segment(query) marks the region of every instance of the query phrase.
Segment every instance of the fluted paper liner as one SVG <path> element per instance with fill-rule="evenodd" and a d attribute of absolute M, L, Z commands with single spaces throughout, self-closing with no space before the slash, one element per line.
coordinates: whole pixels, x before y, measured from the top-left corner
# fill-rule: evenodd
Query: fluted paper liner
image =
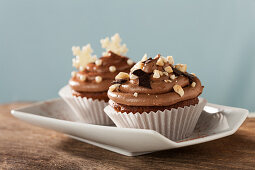
<path fill-rule="evenodd" d="M 113 123 L 109 117 L 105 114 L 104 109 L 108 104 L 108 103 L 102 100 L 94 100 L 90 98 L 73 96 L 72 93 L 71 88 L 68 86 L 64 86 L 59 92 L 59 94 L 64 100 L 72 109 L 74 112 L 75 119 L 76 121 L 86 123 L 100 125 L 113 125 Z"/>
<path fill-rule="evenodd" d="M 148 113 L 144 112 L 140 114 L 141 113 L 123 113 L 115 111 L 109 104 L 104 110 L 116 125 L 117 127 L 126 128 L 130 128 L 147 129 L 154 130 L 158 132 L 171 140 L 176 141 L 181 140 L 190 136 L 194 129 L 200 115 L 203 109 L 207 102 L 204 98 L 199 98 L 199 103 L 193 106 L 193 105 L 188 107 L 186 106 L 183 108 L 174 109 L 154 112 L 152 111 Z"/>

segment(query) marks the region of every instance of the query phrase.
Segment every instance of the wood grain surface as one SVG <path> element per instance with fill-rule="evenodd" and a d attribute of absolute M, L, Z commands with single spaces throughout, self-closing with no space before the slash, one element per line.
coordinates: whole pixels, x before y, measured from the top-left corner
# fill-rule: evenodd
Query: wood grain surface
<path fill-rule="evenodd" d="M 255 169 L 255 119 L 248 118 L 235 135 L 210 142 L 178 149 L 168 150 L 135 157 L 130 157 L 124 156 L 84 143 L 77 141 L 57 132 L 36 127 L 23 122 L 13 117 L 10 113 L 11 109 L 27 105 L 27 103 L 14 103 L 0 106 L 0 169 L 178 169 L 251 169 Z"/>

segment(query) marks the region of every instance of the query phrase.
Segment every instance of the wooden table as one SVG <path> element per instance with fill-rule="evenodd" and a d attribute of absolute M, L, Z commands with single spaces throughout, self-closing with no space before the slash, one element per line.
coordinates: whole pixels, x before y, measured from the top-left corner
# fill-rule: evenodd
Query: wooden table
<path fill-rule="evenodd" d="M 13 117 L 10 113 L 11 109 L 26 105 L 29 103 L 14 103 L 12 104 L 0 105 L 0 169 L 168 169 L 172 168 L 191 169 L 196 169 L 200 168 L 209 169 L 224 169 L 228 168 L 249 169 L 255 169 L 255 119 L 250 118 L 246 120 L 237 133 L 229 137 L 206 143 L 188 147 L 164 151 L 154 153 L 146 155 L 134 157 L 123 156 L 70 138 L 62 134 L 57 132 L 36 127 L 23 122 Z"/>

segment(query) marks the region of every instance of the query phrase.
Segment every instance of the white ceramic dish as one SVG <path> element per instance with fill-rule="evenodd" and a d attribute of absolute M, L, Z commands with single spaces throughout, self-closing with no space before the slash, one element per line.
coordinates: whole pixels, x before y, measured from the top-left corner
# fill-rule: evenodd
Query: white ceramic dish
<path fill-rule="evenodd" d="M 134 156 L 157 151 L 182 147 L 206 142 L 228 136 L 236 132 L 248 115 L 248 110 L 212 104 L 207 104 L 208 108 L 213 107 L 222 110 L 222 112 L 214 114 L 203 111 L 196 126 L 194 133 L 190 138 L 181 141 L 175 142 L 152 130 L 124 128 L 119 128 L 111 126 L 103 126 L 74 122 L 78 120 L 66 103 L 61 99 L 54 99 L 33 104 L 27 107 L 10 111 L 16 117 L 31 124 L 61 132 L 68 135 L 73 138 L 115 152 L 128 156 Z"/>

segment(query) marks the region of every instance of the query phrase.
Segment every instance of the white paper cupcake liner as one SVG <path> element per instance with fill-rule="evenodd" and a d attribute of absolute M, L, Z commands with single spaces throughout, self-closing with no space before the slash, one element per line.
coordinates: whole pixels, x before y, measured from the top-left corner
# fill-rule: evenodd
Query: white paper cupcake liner
<path fill-rule="evenodd" d="M 59 94 L 72 109 L 74 112 L 75 119 L 76 121 L 86 123 L 100 125 L 113 125 L 113 123 L 111 119 L 105 114 L 104 109 L 108 104 L 108 103 L 102 100 L 101 101 L 97 100 L 94 100 L 90 98 L 83 97 L 77 97 L 72 95 L 72 91 L 70 87 L 68 86 L 64 86 L 59 92 Z"/>
<path fill-rule="evenodd" d="M 115 111 L 109 104 L 104 110 L 116 125 L 117 127 L 126 128 L 130 128 L 147 129 L 154 130 L 158 132 L 171 140 L 176 141 L 181 140 L 190 136 L 194 129 L 200 115 L 203 109 L 207 102 L 204 98 L 199 98 L 199 103 L 193 106 L 175 109 L 160 111 L 154 112 L 152 111 L 148 113 L 144 112 L 145 113 L 123 113 Z"/>

